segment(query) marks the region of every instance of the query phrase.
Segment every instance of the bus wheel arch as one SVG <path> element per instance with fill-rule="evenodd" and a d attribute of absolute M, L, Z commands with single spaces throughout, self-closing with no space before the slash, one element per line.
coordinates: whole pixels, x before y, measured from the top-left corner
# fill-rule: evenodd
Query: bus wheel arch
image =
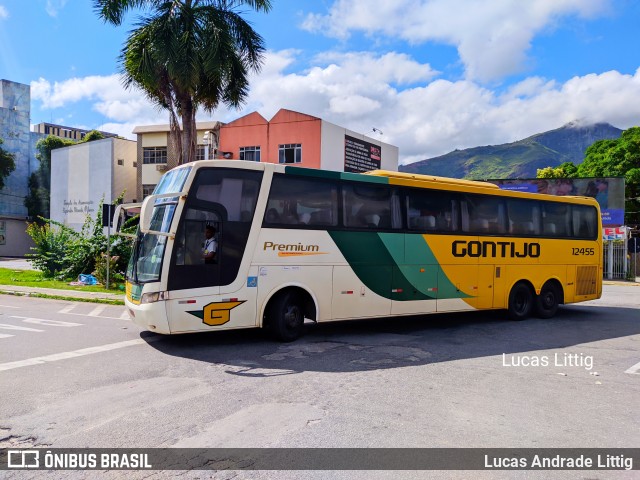
<path fill-rule="evenodd" d="M 304 326 L 304 319 L 307 318 L 317 321 L 317 313 L 315 300 L 307 290 L 299 286 L 288 286 L 273 293 L 266 303 L 264 310 L 263 321 L 263 328 L 269 329 L 275 336 L 278 339 L 285 342 L 289 342 L 299 338 L 302 334 Z"/>
<path fill-rule="evenodd" d="M 519 280 L 511 288 L 508 299 L 508 315 L 510 319 L 518 321 L 528 318 L 533 310 L 536 296 L 533 286 L 528 280 Z"/>
<path fill-rule="evenodd" d="M 556 314 L 559 304 L 564 303 L 564 292 L 561 284 L 557 279 L 553 278 L 546 281 L 540 290 L 540 294 L 536 296 L 535 303 L 535 307 L 536 315 L 541 318 L 546 319 L 553 317 Z"/>

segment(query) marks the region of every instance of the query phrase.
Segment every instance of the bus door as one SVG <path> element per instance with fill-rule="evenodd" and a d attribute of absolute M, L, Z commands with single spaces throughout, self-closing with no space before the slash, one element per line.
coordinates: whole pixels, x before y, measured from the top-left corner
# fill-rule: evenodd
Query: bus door
<path fill-rule="evenodd" d="M 172 332 L 203 330 L 213 327 L 231 328 L 256 325 L 256 287 L 248 278 L 248 273 L 240 270 L 250 232 L 262 178 L 262 172 L 212 168 L 199 171 L 189 194 L 176 235 L 168 281 L 169 299 L 167 303 L 168 315 Z M 209 258 L 212 249 L 216 249 L 213 258 Z"/>

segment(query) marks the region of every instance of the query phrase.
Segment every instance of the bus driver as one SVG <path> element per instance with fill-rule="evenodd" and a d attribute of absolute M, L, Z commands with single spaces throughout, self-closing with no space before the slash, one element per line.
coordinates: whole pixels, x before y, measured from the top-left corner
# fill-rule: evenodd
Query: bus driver
<path fill-rule="evenodd" d="M 202 246 L 202 257 L 204 258 L 205 264 L 211 264 L 215 263 L 215 259 L 217 250 L 217 242 L 215 239 L 216 230 L 212 225 L 207 225 L 205 229 L 205 240 Z"/>

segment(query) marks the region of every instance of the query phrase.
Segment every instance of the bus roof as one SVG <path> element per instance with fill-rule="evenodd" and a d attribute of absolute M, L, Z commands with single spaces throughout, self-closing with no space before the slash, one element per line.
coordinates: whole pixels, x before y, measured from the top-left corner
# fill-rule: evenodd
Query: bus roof
<path fill-rule="evenodd" d="M 467 186 L 492 189 L 500 189 L 497 185 L 487 182 L 451 178 L 428 175 L 382 170 L 375 170 L 364 173 L 366 175 L 380 176 L 390 178 L 435 184 L 446 185 Z"/>

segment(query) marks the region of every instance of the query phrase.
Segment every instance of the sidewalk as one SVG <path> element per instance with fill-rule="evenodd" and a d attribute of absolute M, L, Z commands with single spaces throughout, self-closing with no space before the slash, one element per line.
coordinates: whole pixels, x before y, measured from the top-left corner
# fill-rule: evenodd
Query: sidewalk
<path fill-rule="evenodd" d="M 19 294 L 23 295 L 34 294 L 38 294 L 52 296 L 63 297 L 80 301 L 105 300 L 119 301 L 124 302 L 124 292 L 121 294 L 82 291 L 78 290 L 55 289 L 35 287 L 25 287 L 13 285 L 0 285 L 0 293 Z"/>
<path fill-rule="evenodd" d="M 0 293 L 21 294 L 21 295 L 36 294 L 68 298 L 79 301 L 106 300 L 124 302 L 124 292 L 120 294 L 61 289 L 44 288 L 36 287 L 26 287 L 14 285 L 0 285 Z M 34 270 L 34 268 L 27 259 L 21 258 L 0 257 L 0 268 L 7 268 L 15 270 Z"/>

